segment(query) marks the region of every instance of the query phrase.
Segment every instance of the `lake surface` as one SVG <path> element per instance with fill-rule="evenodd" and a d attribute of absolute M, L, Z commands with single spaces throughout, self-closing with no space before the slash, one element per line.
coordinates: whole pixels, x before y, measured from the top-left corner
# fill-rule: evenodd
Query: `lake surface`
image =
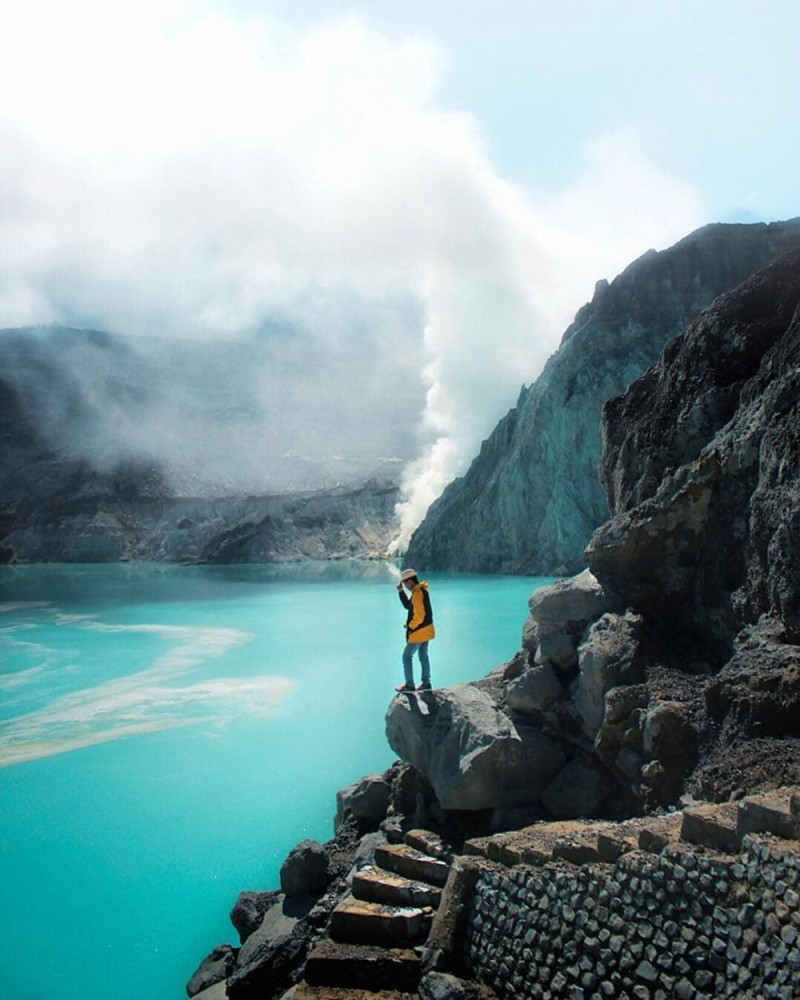
<path fill-rule="evenodd" d="M 336 790 L 371 772 L 383 771 L 395 759 L 384 736 L 384 714 L 395 684 L 401 683 L 404 612 L 393 589 L 398 572 L 383 562 L 289 566 L 186 567 L 151 565 L 0 567 L 0 996 L 7 1000 L 177 1000 L 201 958 L 222 941 L 239 944 L 227 915 L 241 889 L 277 889 L 279 866 L 292 846 L 307 836 L 322 841 L 331 837 Z M 530 592 L 550 579 L 429 575 L 437 630 L 430 657 L 435 688 L 479 677 L 517 651 Z"/>

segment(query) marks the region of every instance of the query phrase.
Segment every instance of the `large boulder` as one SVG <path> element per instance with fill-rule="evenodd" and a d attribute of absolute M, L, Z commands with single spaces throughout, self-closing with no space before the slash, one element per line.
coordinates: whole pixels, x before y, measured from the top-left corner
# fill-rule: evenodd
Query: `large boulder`
<path fill-rule="evenodd" d="M 490 693 L 474 684 L 463 684 L 422 697 L 397 696 L 390 703 L 386 718 L 387 739 L 395 752 L 423 775 L 433 788 L 441 807 L 446 810 L 479 810 L 532 804 L 538 802 L 542 788 L 563 768 L 565 760 L 562 748 L 536 728 L 513 721 L 498 705 Z"/>
<path fill-rule="evenodd" d="M 517 713 L 534 715 L 544 712 L 563 696 L 564 689 L 553 668 L 549 663 L 530 665 L 508 683 L 506 689 L 506 699 L 509 709 Z"/>
<path fill-rule="evenodd" d="M 267 997 L 278 996 L 297 976 L 308 951 L 311 929 L 305 920 L 315 901 L 314 897 L 297 897 L 290 899 L 281 897 L 266 913 L 258 930 L 250 935 L 239 951 L 235 967 L 228 979 L 228 997 L 232 1000 L 251 1000 L 254 996 Z"/>
<path fill-rule="evenodd" d="M 239 895 L 229 915 L 231 922 L 239 934 L 240 942 L 242 945 L 251 934 L 259 928 L 267 911 L 281 898 L 281 893 L 277 891 L 243 891 Z"/>
<path fill-rule="evenodd" d="M 236 950 L 228 944 L 223 944 L 214 950 L 204 959 L 187 984 L 186 989 L 188 997 L 194 997 L 213 986 L 222 982 L 233 972 L 236 961 Z"/>
<path fill-rule="evenodd" d="M 280 870 L 281 889 L 288 897 L 319 894 L 324 891 L 330 880 L 328 860 L 324 847 L 316 841 L 307 839 L 295 846 L 284 861 Z"/>
<path fill-rule="evenodd" d="M 564 633 L 580 633 L 586 624 L 597 618 L 610 607 L 601 584 L 588 569 L 575 576 L 535 590 L 531 595 L 528 602 L 530 615 L 536 625 L 538 637 Z"/>
<path fill-rule="evenodd" d="M 352 785 L 337 791 L 337 810 L 334 822 L 335 829 L 339 830 L 348 820 L 354 820 L 360 832 L 374 831 L 385 818 L 390 800 L 391 790 L 390 783 L 384 775 L 371 773 Z"/>
<path fill-rule="evenodd" d="M 587 625 L 609 608 L 610 604 L 600 584 L 588 569 L 575 576 L 535 590 L 529 598 L 530 613 L 523 629 L 523 648 L 536 664 L 548 665 L 566 678 L 573 677 L 578 665 L 577 647 L 581 636 Z"/>

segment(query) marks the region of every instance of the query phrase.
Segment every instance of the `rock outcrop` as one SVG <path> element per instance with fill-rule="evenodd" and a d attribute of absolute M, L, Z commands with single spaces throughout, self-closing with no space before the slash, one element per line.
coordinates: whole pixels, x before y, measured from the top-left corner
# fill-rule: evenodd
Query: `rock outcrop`
<path fill-rule="evenodd" d="M 604 409 L 603 479 L 613 517 L 596 531 L 587 550 L 589 570 L 533 593 L 518 656 L 482 681 L 425 696 L 394 698 L 387 713 L 387 735 L 394 750 L 426 779 L 444 810 L 494 809 L 496 825 L 515 821 L 507 809 L 524 806 L 540 817 L 604 816 L 616 809 L 650 810 L 676 803 L 684 792 L 720 801 L 742 789 L 800 782 L 800 253 L 797 249 L 717 300 L 666 348 L 658 362 Z"/>
<path fill-rule="evenodd" d="M 614 517 L 595 533 L 587 554 L 591 568 L 607 591 L 655 619 L 662 618 L 729 656 L 737 632 L 766 613 L 782 623 L 789 641 L 800 642 L 800 394 L 800 254 L 791 254 L 720 300 L 668 347 L 655 365 L 622 396 L 607 403 L 604 413 L 605 448 L 600 469 Z"/>
<path fill-rule="evenodd" d="M 516 404 L 487 440 L 465 476 L 450 485 L 432 507 L 411 540 L 407 558 L 411 564 L 440 569 L 487 572 L 520 572 L 540 575 L 574 573 L 584 566 L 583 551 L 594 530 L 606 520 L 610 511 L 596 471 L 601 452 L 601 408 L 606 401 L 618 395 L 658 357 L 663 347 L 719 295 L 732 289 L 784 252 L 800 244 L 800 220 L 766 225 L 711 225 L 695 232 L 665 252 L 649 251 L 610 283 L 599 281 L 592 301 L 581 309 L 537 381 L 522 391 Z"/>
<path fill-rule="evenodd" d="M 443 810 L 477 810 L 536 805 L 543 788 L 564 766 L 564 756 L 561 748 L 538 728 L 514 719 L 504 711 L 491 691 L 479 684 L 462 684 L 452 688 L 419 695 L 401 695 L 393 700 L 387 714 L 387 738 L 392 749 L 420 772 L 433 789 Z"/>

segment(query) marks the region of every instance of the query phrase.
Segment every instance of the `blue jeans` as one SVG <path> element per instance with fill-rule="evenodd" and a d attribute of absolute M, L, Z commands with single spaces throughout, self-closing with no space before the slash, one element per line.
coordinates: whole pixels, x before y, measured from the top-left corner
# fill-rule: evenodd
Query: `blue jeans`
<path fill-rule="evenodd" d="M 406 685 L 410 687 L 414 686 L 412 657 L 415 651 L 418 651 L 420 664 L 422 673 L 421 684 L 430 684 L 430 665 L 428 653 L 428 641 L 419 643 L 407 643 L 403 652 L 402 657 Z"/>

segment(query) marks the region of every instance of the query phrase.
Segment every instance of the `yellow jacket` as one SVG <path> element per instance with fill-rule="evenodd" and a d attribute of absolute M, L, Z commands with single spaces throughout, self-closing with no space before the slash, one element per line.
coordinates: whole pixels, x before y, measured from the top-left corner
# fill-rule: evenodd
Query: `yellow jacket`
<path fill-rule="evenodd" d="M 435 634 L 431 604 L 426 582 L 419 582 L 412 591 L 410 597 L 402 591 L 398 592 L 402 604 L 408 611 L 406 626 L 406 641 L 412 643 L 420 643 L 428 641 L 434 638 Z"/>

